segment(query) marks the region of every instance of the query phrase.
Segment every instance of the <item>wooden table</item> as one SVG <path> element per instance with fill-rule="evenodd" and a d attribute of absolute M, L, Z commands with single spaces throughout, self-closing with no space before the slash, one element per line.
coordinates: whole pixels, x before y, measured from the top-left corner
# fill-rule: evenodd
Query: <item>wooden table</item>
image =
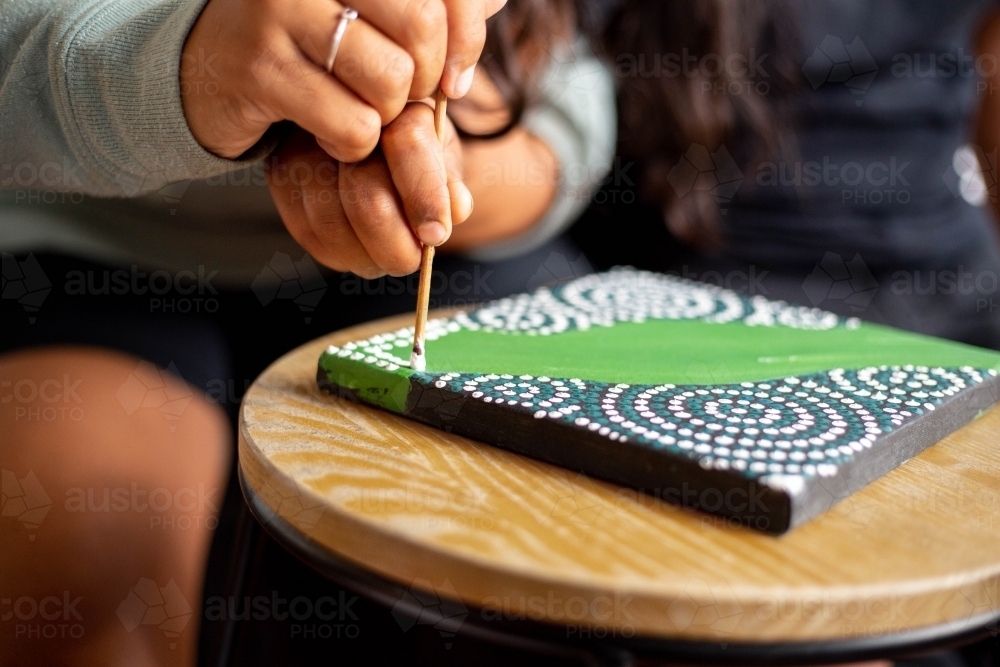
<path fill-rule="evenodd" d="M 255 515 L 280 541 L 327 575 L 413 613 L 432 613 L 407 592 L 428 591 L 468 612 L 454 622 L 458 631 L 599 645 L 626 652 L 701 660 L 834 661 L 918 650 L 996 630 L 1000 599 L 1000 410 L 996 408 L 871 485 L 847 497 L 826 514 L 780 538 L 768 536 L 622 488 L 322 393 L 316 387 L 316 361 L 324 347 L 407 326 L 413 317 L 404 315 L 338 332 L 305 345 L 276 361 L 253 385 L 243 401 L 239 437 L 240 474 L 245 495 Z"/>

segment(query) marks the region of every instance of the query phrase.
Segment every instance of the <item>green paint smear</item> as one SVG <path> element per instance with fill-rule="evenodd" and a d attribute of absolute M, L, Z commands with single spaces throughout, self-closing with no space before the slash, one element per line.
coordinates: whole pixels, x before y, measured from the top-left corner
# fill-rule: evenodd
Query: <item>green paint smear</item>
<path fill-rule="evenodd" d="M 409 387 L 409 377 L 412 373 L 411 369 L 402 367 L 395 371 L 390 372 L 368 363 L 330 355 L 324 352 L 320 359 L 320 365 L 329 381 L 342 388 L 347 389 L 354 393 L 360 401 L 398 413 L 404 413 Z"/>
<path fill-rule="evenodd" d="M 866 323 L 855 329 L 804 330 L 785 327 L 750 327 L 740 322 L 719 324 L 697 321 L 651 320 L 641 323 L 619 323 L 614 326 L 542 336 L 462 330 L 427 343 L 428 373 L 458 372 L 545 376 L 618 383 L 716 384 L 765 380 L 841 368 L 850 369 L 883 365 L 970 366 L 1000 370 L 1000 354 L 988 350 Z M 384 386 L 387 377 L 410 371 L 402 368 L 393 374 L 380 370 L 375 370 Z M 350 362 L 358 366 L 369 366 L 360 362 Z"/>

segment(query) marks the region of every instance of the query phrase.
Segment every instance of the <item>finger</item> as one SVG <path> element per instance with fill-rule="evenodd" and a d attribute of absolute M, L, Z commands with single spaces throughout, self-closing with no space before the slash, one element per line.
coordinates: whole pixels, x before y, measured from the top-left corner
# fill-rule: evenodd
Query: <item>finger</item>
<path fill-rule="evenodd" d="M 334 78 L 303 56 L 290 38 L 286 43 L 276 39 L 257 59 L 252 68 L 264 104 L 272 109 L 275 120 L 289 119 L 318 138 L 333 157 L 345 162 L 357 162 L 371 154 L 378 142 L 382 124 L 380 114 Z"/>
<path fill-rule="evenodd" d="M 338 196 L 338 164 L 316 146 L 312 137 L 304 132 L 297 132 L 285 142 L 270 162 L 268 183 L 272 198 L 285 225 L 292 237 L 319 262 L 336 271 L 351 271 L 368 279 L 383 275 L 354 234 Z M 324 188 L 323 183 L 332 183 Z"/>
<path fill-rule="evenodd" d="M 352 0 L 360 16 L 406 50 L 414 61 L 414 72 L 409 99 L 421 99 L 431 96 L 438 86 L 441 79 L 447 53 L 448 29 L 448 17 L 443 0 Z M 483 0 L 467 0 L 478 3 Z"/>
<path fill-rule="evenodd" d="M 332 267 L 343 267 L 338 270 L 352 272 L 366 279 L 374 279 L 382 276 L 386 273 L 372 258 L 352 227 L 339 199 L 332 203 L 322 203 L 318 200 L 311 201 L 306 198 L 306 209 L 310 228 L 320 247 L 314 255 L 318 261 Z"/>
<path fill-rule="evenodd" d="M 442 147 L 435 133 L 433 121 L 433 110 L 423 103 L 411 103 L 404 110 L 383 132 L 382 146 L 394 183 L 404 206 L 408 221 L 420 240 L 427 245 L 437 246 L 445 242 L 450 235 L 452 222 L 451 198 L 448 186 L 448 177 Z"/>
<path fill-rule="evenodd" d="M 452 99 L 464 97 L 471 89 L 475 73 L 475 67 L 481 55 L 486 38 L 486 7 L 483 0 L 444 0 L 447 8 L 448 28 L 448 42 L 446 62 L 441 81 L 441 89 Z"/>
<path fill-rule="evenodd" d="M 267 184 L 272 198 L 286 226 L 291 222 L 297 223 L 305 218 L 305 211 L 296 180 L 290 175 L 291 163 L 295 155 L 300 155 L 315 145 L 310 134 L 297 129 L 285 139 L 271 157 L 265 164 L 267 169 Z"/>
<path fill-rule="evenodd" d="M 449 190 L 451 198 L 452 221 L 454 225 L 463 223 L 471 216 L 474 206 L 474 200 L 471 192 L 464 182 L 464 162 L 460 138 L 449 120 L 446 125 L 445 135 L 446 141 L 444 156 L 447 172 Z"/>
<path fill-rule="evenodd" d="M 344 209 L 354 231 L 372 259 L 381 269 L 394 276 L 403 276 L 414 272 L 419 268 L 421 249 L 405 217 L 405 212 L 396 192 L 387 163 L 381 155 L 376 154 L 361 163 L 350 165 L 342 165 L 340 172 L 340 191 Z"/>
<path fill-rule="evenodd" d="M 452 214 L 453 225 L 458 225 L 463 223 L 468 220 L 471 216 L 474 209 L 474 199 L 471 192 L 462 180 L 454 178 L 450 174 L 448 184 Z"/>
<path fill-rule="evenodd" d="M 491 17 L 501 10 L 506 4 L 508 0 L 486 0 L 486 13 L 487 17 Z"/>
<path fill-rule="evenodd" d="M 272 198 L 286 228 L 298 244 L 316 259 L 328 267 L 338 271 L 347 271 L 346 267 L 318 259 L 323 253 L 322 246 L 309 224 L 300 189 L 287 177 L 287 165 L 280 164 L 276 157 L 270 164 L 268 183 Z"/>
<path fill-rule="evenodd" d="M 384 126 L 398 115 L 408 100 L 414 72 L 414 61 L 405 50 L 361 18 L 348 23 L 334 61 L 333 73 L 337 79 L 360 98 L 378 111 Z M 325 0 L 311 0 L 307 2 L 281 5 L 286 11 L 283 21 L 292 38 L 305 55 L 318 67 L 325 68 L 335 33 L 340 22 L 343 5 Z"/>

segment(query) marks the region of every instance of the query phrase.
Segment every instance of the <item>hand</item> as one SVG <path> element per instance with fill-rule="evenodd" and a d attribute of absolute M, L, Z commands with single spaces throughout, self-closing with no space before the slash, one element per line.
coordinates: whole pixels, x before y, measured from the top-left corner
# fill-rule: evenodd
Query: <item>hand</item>
<path fill-rule="evenodd" d="M 505 0 L 349 0 L 361 17 L 347 26 L 331 75 L 323 69 L 343 5 L 331 0 L 209 0 L 184 45 L 180 81 L 183 109 L 193 136 L 206 149 L 222 157 L 235 158 L 254 145 L 272 123 L 289 119 L 316 136 L 318 143 L 332 156 L 344 162 L 357 162 L 368 156 L 377 145 L 381 127 L 393 121 L 409 100 L 430 97 L 439 85 L 453 99 L 467 94 L 486 36 L 485 20 L 504 6 Z"/>
<path fill-rule="evenodd" d="M 273 199 L 290 233 L 316 260 L 337 271 L 350 271 L 370 280 L 385 274 L 401 276 L 418 270 L 420 259 L 420 241 L 437 246 L 449 239 L 452 226 L 468 219 L 473 207 L 472 196 L 462 181 L 462 147 L 452 124 L 446 123 L 446 144 L 443 149 L 434 132 L 432 108 L 422 102 L 410 103 L 383 132 L 380 150 L 357 164 L 341 164 L 329 157 L 309 134 L 300 130 L 284 142 L 270 163 L 269 185 Z"/>

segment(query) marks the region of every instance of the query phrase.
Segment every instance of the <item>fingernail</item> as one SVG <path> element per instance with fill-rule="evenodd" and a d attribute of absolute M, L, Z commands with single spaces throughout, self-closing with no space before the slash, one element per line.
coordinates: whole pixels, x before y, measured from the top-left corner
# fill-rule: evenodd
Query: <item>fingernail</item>
<path fill-rule="evenodd" d="M 460 98 L 465 96 L 470 92 L 474 79 L 476 67 L 477 66 L 473 65 L 460 74 L 456 80 L 455 85 L 455 94 Z"/>
<path fill-rule="evenodd" d="M 461 220 L 464 222 L 471 215 L 474 208 L 474 199 L 470 190 L 466 187 L 464 183 L 459 182 L 458 194 L 460 214 L 462 215 Z"/>
<path fill-rule="evenodd" d="M 431 246 L 437 246 L 441 244 L 446 240 L 447 232 L 443 224 L 436 222 L 429 222 L 419 226 L 417 230 L 417 235 L 423 244 Z"/>

